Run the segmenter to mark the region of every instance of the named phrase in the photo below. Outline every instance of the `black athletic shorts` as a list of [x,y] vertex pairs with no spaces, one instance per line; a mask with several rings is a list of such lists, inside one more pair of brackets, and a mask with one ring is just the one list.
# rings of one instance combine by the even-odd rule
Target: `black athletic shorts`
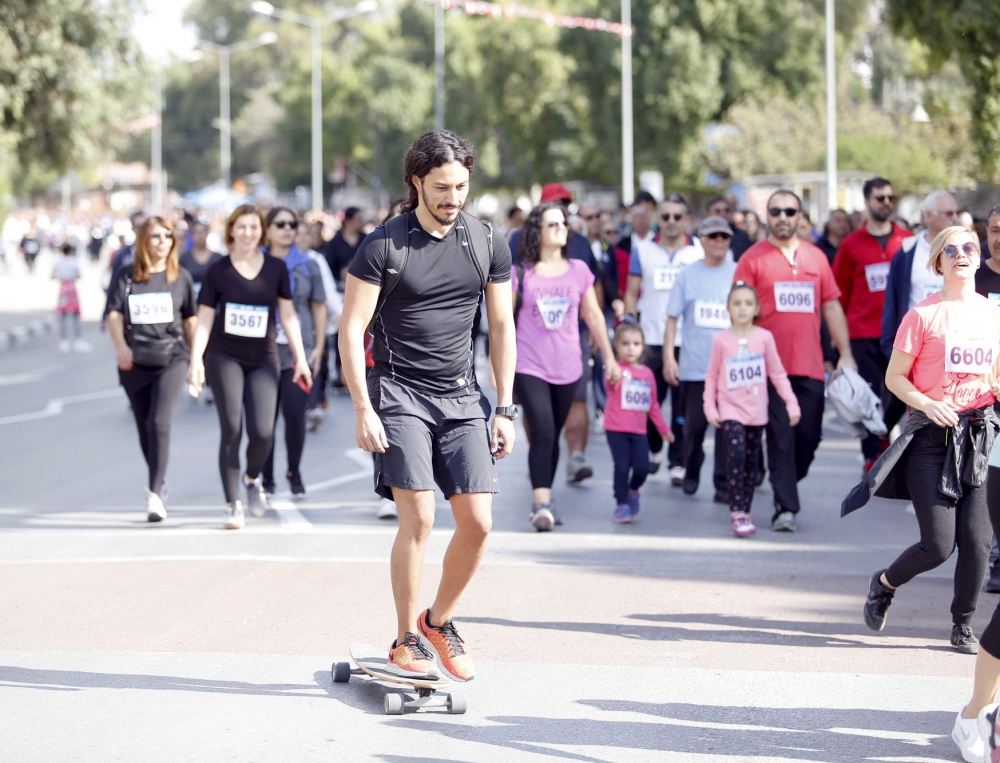
[[457,493],[498,493],[498,481],[495,458],[491,454],[488,422],[491,411],[490,403],[480,389],[457,397],[439,397],[419,391],[372,372],[367,379],[370,399],[385,429],[388,445],[386,453],[374,453],[375,471],[374,475],[375,491],[382,497],[392,499],[392,487],[413,490],[433,490],[436,484],[448,498]]

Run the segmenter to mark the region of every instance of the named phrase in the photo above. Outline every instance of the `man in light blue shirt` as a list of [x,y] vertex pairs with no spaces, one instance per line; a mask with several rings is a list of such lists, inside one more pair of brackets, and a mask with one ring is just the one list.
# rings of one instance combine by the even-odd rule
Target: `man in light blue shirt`
[[[682,459],[685,471],[682,487],[686,495],[697,493],[704,457],[703,442],[708,426],[703,409],[703,394],[713,339],[716,334],[730,325],[727,303],[736,267],[735,263],[726,261],[733,231],[725,218],[713,216],[705,219],[697,231],[704,249],[704,259],[687,266],[678,274],[667,305],[664,346],[672,347],[680,321],[683,350],[678,361],[668,353],[664,353],[663,378],[671,385],[677,387],[684,422]],[[716,435],[714,466],[715,501],[726,504],[729,500],[725,466],[724,439]]]

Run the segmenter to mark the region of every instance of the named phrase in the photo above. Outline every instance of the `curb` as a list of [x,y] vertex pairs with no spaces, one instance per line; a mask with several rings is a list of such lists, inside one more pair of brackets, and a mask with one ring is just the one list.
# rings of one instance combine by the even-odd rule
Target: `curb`
[[42,319],[33,320],[23,325],[15,326],[7,330],[0,330],[0,352],[8,351],[27,344],[31,340],[53,332],[55,324],[55,318],[50,315]]

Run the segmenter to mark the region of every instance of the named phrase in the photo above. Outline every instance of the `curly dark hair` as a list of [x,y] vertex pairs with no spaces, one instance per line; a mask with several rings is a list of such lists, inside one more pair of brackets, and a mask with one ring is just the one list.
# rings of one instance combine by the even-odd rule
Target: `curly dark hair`
[[405,213],[416,209],[419,203],[418,192],[411,181],[415,177],[422,180],[435,168],[457,161],[472,173],[475,166],[474,147],[468,140],[448,130],[431,130],[420,136],[409,148],[404,161],[404,182],[408,191],[408,197],[401,205],[400,212]]
[[[540,242],[543,216],[547,211],[555,209],[563,213],[565,222],[566,214],[563,205],[557,202],[545,202],[533,208],[527,217],[522,227],[522,236],[520,241],[518,258],[520,262],[533,267],[539,261],[541,254],[541,246]],[[568,234],[567,243],[561,250],[562,256],[568,260]]]

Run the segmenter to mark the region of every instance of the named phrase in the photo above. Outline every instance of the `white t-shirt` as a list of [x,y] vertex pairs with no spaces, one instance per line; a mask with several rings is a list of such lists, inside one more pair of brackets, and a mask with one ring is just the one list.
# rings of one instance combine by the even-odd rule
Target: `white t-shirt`
[[[671,255],[662,247],[653,241],[634,241],[628,274],[642,277],[641,290],[637,305],[637,309],[646,344],[654,346],[662,346],[667,319],[667,308],[676,276],[686,266],[703,259],[703,251],[700,246],[690,244],[682,246]],[[675,338],[675,346],[681,346],[681,320],[679,320]]]
[[79,265],[76,256],[63,256],[56,260],[53,266],[53,272],[56,278],[60,280],[67,280],[74,281],[79,278]]
[[911,309],[918,303],[922,301],[928,296],[940,290],[943,286],[943,276],[937,274],[927,268],[930,251],[930,242],[925,231],[920,233],[918,237],[911,270],[909,303],[907,309]]

